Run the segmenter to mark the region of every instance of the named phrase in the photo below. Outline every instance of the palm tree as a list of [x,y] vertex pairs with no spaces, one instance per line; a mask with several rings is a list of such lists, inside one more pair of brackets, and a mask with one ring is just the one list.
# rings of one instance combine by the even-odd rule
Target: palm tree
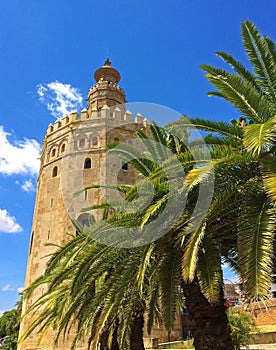
[[[190,119],[195,128],[210,132],[204,139],[212,153],[212,162],[216,177],[216,183],[213,201],[202,224],[187,238],[184,253],[184,267],[183,272],[184,280],[191,281],[201,273],[201,255],[205,256],[209,268],[216,265],[210,264],[210,246],[220,251],[220,256],[233,267],[240,276],[249,300],[263,300],[267,297],[271,282],[272,272],[275,268],[275,199],[276,178],[275,173],[275,132],[276,110],[275,100],[276,88],[276,53],[274,43],[267,37],[262,37],[254,25],[247,21],[242,24],[242,34],[245,49],[253,68],[254,74],[248,71],[230,55],[221,52],[217,54],[234,68],[235,74],[205,65],[201,67],[207,72],[207,78],[220,90],[209,94],[224,98],[233,104],[241,113],[240,121],[228,123],[196,119]],[[192,187],[207,179],[210,171],[210,163],[198,168],[192,169],[188,175],[187,183]],[[172,126],[183,128],[185,118]],[[193,312],[194,306],[191,310],[192,317],[196,317]],[[212,281],[216,281],[213,274]],[[202,291],[204,286],[201,281]],[[185,124],[189,128],[191,124]]]
[[[71,322],[77,322],[77,334],[73,348],[82,337],[91,335],[90,342],[93,349],[101,338],[101,333],[111,341],[112,335],[117,334],[121,345],[130,343],[131,350],[143,349],[142,337],[144,311],[148,312],[148,329],[150,330],[154,319],[160,315],[169,334],[173,328],[177,304],[185,296],[187,308],[197,321],[197,326],[194,332],[196,349],[206,348],[207,344],[215,350],[215,343],[219,349],[232,349],[222,293],[218,281],[223,281],[220,266],[209,270],[206,278],[206,265],[202,264],[201,274],[189,281],[184,281],[182,277],[182,259],[185,246],[181,243],[185,238],[190,215],[194,207],[195,189],[189,192],[187,209],[175,220],[175,226],[170,225],[185,190],[179,191],[179,179],[176,172],[171,179],[171,189],[168,185],[166,169],[172,167],[175,172],[176,161],[170,153],[176,153],[183,166],[190,170],[194,164],[194,159],[178,138],[168,134],[166,130],[152,124],[151,129],[154,138],[158,143],[152,141],[140,130],[139,135],[146,148],[147,158],[144,152],[138,154],[137,149],[128,145],[121,145],[112,150],[113,154],[120,155],[124,161],[128,161],[139,170],[141,175],[150,180],[154,188],[154,196],[150,205],[140,212],[135,213],[121,212],[121,203],[114,200],[113,206],[117,205],[118,211],[107,220],[94,224],[89,228],[79,226],[79,231],[85,234],[76,237],[54,254],[44,275],[29,288],[28,294],[41,283],[49,283],[48,291],[32,308],[48,305],[45,310],[33,324],[26,335],[39,326],[41,331],[54,324],[57,331],[57,340],[61,332],[66,332]],[[100,237],[103,242],[117,242],[118,246],[122,240],[122,227],[137,228],[137,224],[140,229],[133,232],[131,243],[137,245],[142,239],[151,237],[152,241],[144,246],[118,250],[116,246],[107,247],[102,244],[96,244],[93,239]],[[168,232],[155,241],[156,233],[147,228],[147,224],[155,221],[156,217],[161,215],[169,200],[169,193],[175,200],[171,209],[172,217],[166,216]],[[139,181],[138,184],[128,188],[123,186],[118,186],[126,195],[126,200],[138,207],[144,203],[144,197],[138,198]],[[209,298],[203,295],[198,280],[205,286],[205,291]],[[162,229],[163,221],[160,225],[154,225],[157,231]],[[213,280],[211,275],[216,276],[215,283],[208,283]],[[108,208],[108,204],[104,203],[102,207]],[[217,255],[215,262],[221,261]]]
[[[230,123],[214,122],[198,119],[190,119],[196,128],[209,132],[205,139],[212,151],[217,156],[213,159],[216,175],[216,191],[219,191],[220,205],[211,206],[206,219],[209,223],[210,231],[207,224],[201,238],[210,235],[216,237],[220,230],[232,240],[232,250],[225,258],[239,274],[248,298],[252,300],[260,300],[265,299],[272,282],[271,278],[275,263],[274,257],[275,247],[274,243],[276,214],[275,209],[276,170],[275,147],[276,106],[275,102],[276,90],[276,52],[274,44],[270,38],[262,36],[252,23],[247,21],[242,24],[242,35],[244,47],[252,67],[253,72],[248,71],[244,66],[230,55],[222,52],[216,54],[234,69],[234,73],[206,65],[201,66],[207,73],[207,78],[218,90],[209,94],[213,96],[218,96],[224,98],[240,111],[241,117],[239,121]],[[189,244],[194,244],[196,237]],[[196,173],[193,178],[198,181]]]
[[[167,275],[167,283],[171,278],[174,284],[178,284],[185,300],[185,305],[195,322],[195,327],[193,331],[195,349],[232,349],[233,347],[230,336],[230,332],[225,311],[225,303],[222,286],[223,282],[221,266],[221,249],[206,239],[200,250],[197,246],[194,250],[192,244],[185,244],[195,240],[197,244],[201,243],[201,236],[207,224],[204,219],[203,224],[191,231],[190,226],[194,220],[191,220],[198,197],[198,181],[191,182],[189,178],[193,178],[193,172],[199,169],[196,165],[200,163],[207,163],[206,167],[212,172],[210,161],[203,158],[199,161],[194,159],[193,152],[185,146],[178,137],[174,136],[164,129],[153,125],[151,129],[154,140],[159,140],[158,144],[151,141],[142,131],[138,133],[146,146],[147,152],[153,155],[151,164],[155,164],[155,168],[148,169],[148,161],[145,165],[146,169],[141,166],[143,155],[139,155],[135,149],[123,144],[112,150],[112,154],[119,156],[125,161],[129,161],[135,167],[138,160],[144,176],[152,182],[157,190],[151,204],[143,214],[142,227],[153,221],[162,214],[170,196],[174,198],[176,207],[172,207],[170,212],[177,212],[185,193],[186,199],[186,206],[173,225],[169,216],[166,218],[170,225],[167,233],[161,238],[154,242],[154,249],[151,256],[160,258],[159,264],[160,282],[167,268],[162,265],[162,256],[167,254],[169,263],[174,266]],[[171,285],[166,284],[161,293],[163,308],[167,305],[171,306],[170,300],[173,300]],[[168,175],[166,171],[171,168],[177,180],[175,186],[168,186],[158,191],[158,184],[168,184]],[[175,313],[168,312],[163,316],[166,327],[170,331],[173,326],[172,320]],[[175,155],[182,167],[188,174],[183,186],[183,179],[180,173],[176,171],[177,167],[175,160]],[[168,153],[162,158],[161,153]],[[173,156],[167,151],[175,152]],[[202,147],[194,144],[194,148]],[[155,225],[155,229],[162,229]],[[161,145],[166,146],[165,151]],[[174,147],[180,143],[180,147]],[[159,159],[156,165],[155,159]],[[208,177],[204,176],[207,182]],[[172,214],[173,219],[177,218]]]

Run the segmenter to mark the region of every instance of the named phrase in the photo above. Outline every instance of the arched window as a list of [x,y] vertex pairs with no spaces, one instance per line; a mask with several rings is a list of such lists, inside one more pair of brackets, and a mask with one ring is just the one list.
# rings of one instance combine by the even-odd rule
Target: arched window
[[56,165],[53,169],[52,173],[52,177],[56,177],[58,173],[58,168]]
[[90,158],[86,158],[84,164],[84,168],[86,169],[90,169],[92,165],[91,160]]
[[65,144],[66,143],[62,144],[61,149],[61,153],[64,153],[65,149]]
[[31,254],[33,245],[34,235],[34,230],[31,235],[30,245],[29,250],[29,256]]
[[54,148],[51,153],[51,156],[54,157],[56,156],[56,149]]
[[83,226],[89,226],[89,214],[87,213],[83,213],[85,214],[81,214],[78,218],[77,221]]
[[79,147],[82,148],[84,147],[85,143],[85,139],[83,138],[79,140]]
[[124,170],[128,170],[128,163],[123,163],[121,169]]

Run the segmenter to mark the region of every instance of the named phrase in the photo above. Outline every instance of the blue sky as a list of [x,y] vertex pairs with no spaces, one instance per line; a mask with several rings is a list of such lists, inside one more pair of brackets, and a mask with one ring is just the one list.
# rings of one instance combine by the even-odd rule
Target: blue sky
[[[242,48],[240,23],[248,18],[265,34],[276,40],[275,0],[233,0],[229,1],[207,0],[146,0],[135,1],[129,0],[83,0],[79,1],[1,0],[0,5],[0,94],[1,98],[0,123],[0,311],[12,308],[24,283],[26,265],[33,210],[39,153],[47,125],[68,110],[85,108],[88,89],[94,84],[93,74],[104,62],[108,52],[113,65],[121,72],[122,78],[120,84],[126,91],[128,102],[150,102],[164,105],[189,116],[229,120],[238,115],[228,103],[218,99],[206,97],[211,88],[199,66],[200,64],[223,65],[215,55],[215,51],[226,51],[245,63],[245,56]],[[162,125],[172,120],[159,120],[157,115],[155,120]]]

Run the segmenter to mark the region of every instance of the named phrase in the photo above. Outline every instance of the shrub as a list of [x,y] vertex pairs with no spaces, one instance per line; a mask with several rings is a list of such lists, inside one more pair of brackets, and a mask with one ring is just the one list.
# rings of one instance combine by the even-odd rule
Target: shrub
[[230,307],[227,312],[229,323],[231,331],[231,334],[235,350],[239,350],[241,346],[245,346],[248,345],[252,333],[257,332],[257,328],[255,325],[253,318],[250,314],[240,310],[234,307]]

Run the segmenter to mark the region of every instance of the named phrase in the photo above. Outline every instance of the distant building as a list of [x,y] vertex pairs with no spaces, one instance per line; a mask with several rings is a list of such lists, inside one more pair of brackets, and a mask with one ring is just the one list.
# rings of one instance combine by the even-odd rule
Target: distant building
[[240,285],[236,283],[227,283],[225,284],[224,285],[224,296],[226,300],[228,299],[231,301],[232,305],[235,305],[238,301],[241,296],[241,292]]

